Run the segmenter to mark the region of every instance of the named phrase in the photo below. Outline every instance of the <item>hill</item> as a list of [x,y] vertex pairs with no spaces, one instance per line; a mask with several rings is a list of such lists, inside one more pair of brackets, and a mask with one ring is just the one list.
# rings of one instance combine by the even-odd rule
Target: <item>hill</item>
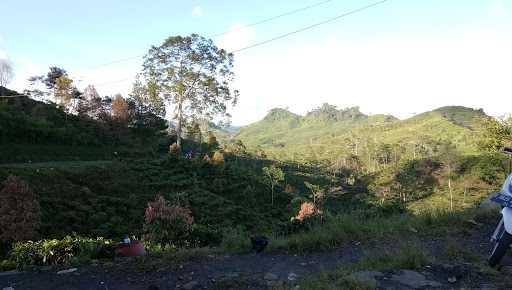
[[250,148],[261,147],[268,153],[277,158],[292,160],[298,155],[307,156],[306,159],[327,159],[337,155],[345,155],[349,153],[368,156],[377,154],[377,148],[385,145],[398,146],[403,154],[410,154],[414,155],[423,151],[433,151],[438,143],[449,142],[455,144],[461,152],[468,153],[474,152],[476,147],[473,136],[480,127],[482,118],[486,116],[483,111],[459,106],[444,107],[417,115],[405,120],[400,120],[390,115],[366,115],[360,112],[358,107],[337,110],[333,105],[325,104],[301,117],[283,109],[274,109],[261,121],[242,127],[235,138],[242,140]]
[[[149,122],[140,126],[118,122],[107,113],[102,118],[95,118],[68,113],[59,108],[56,104],[38,101],[16,92],[5,88],[0,88],[4,96],[0,100],[0,162],[74,160],[101,160],[114,158],[114,152],[129,154],[148,153],[157,149],[155,145],[147,145],[159,142],[153,142],[158,136],[158,132],[165,128],[163,121],[157,117],[148,118]],[[109,108],[104,108],[105,112],[108,112]]]

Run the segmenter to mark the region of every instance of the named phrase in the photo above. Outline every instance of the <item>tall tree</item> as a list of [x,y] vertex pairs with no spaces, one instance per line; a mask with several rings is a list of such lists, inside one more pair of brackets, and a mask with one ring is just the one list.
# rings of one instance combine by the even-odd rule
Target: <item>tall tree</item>
[[4,59],[0,59],[0,86],[2,87],[6,87],[9,82],[11,81],[14,76],[14,74],[13,69],[11,64],[8,60]]
[[78,103],[77,110],[78,114],[84,116],[88,116],[94,119],[98,119],[101,103],[101,98],[95,87],[92,85],[88,85],[84,90],[82,95]]
[[55,80],[54,89],[54,96],[61,106],[66,107],[70,105],[72,100],[74,96],[74,88],[72,84],[73,80],[68,77],[64,75],[59,77]]
[[263,173],[264,175],[267,179],[271,188],[271,202],[273,206],[274,204],[274,190],[275,186],[279,184],[280,182],[284,180],[284,174],[282,170],[274,165],[270,165],[272,166],[263,167]]
[[123,98],[121,94],[116,94],[113,99],[112,102],[112,117],[118,121],[122,123],[127,123],[129,119],[129,107],[127,101]]
[[184,37],[180,36],[170,37],[160,46],[151,48],[145,58],[143,68],[145,77],[148,81],[148,86],[150,95],[166,100],[173,105],[175,118],[177,122],[176,127],[178,148],[181,144],[182,126],[188,117],[202,117],[210,120],[217,115],[228,116],[227,111],[228,104],[236,104],[238,92],[231,90],[230,86],[234,78],[233,67],[233,54],[228,53],[224,50],[216,47],[213,41],[195,34]]
[[[56,67],[50,67],[49,71],[46,75],[34,76],[29,78],[31,90],[25,90],[25,93],[32,95],[34,97],[44,98],[52,95],[61,106],[68,107],[73,104],[73,101],[79,99],[81,92],[73,85],[73,81],[64,69]],[[41,88],[40,84],[44,85],[46,88]]]
[[458,157],[458,153],[454,145],[450,143],[442,143],[439,149],[439,153],[441,161],[443,165],[444,173],[448,180],[448,187],[450,198],[450,210],[453,210],[453,184],[452,180],[455,172],[460,162],[460,158]]

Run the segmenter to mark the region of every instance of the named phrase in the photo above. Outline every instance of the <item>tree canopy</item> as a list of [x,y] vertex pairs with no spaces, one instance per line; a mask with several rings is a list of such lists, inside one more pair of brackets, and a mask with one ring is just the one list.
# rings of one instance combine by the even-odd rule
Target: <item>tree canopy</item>
[[229,104],[236,104],[238,92],[229,88],[234,78],[233,67],[233,55],[216,47],[212,40],[200,36],[195,34],[186,37],[178,36],[167,38],[161,46],[151,48],[145,58],[143,68],[144,75],[148,83],[149,94],[153,96],[154,100],[164,100],[173,105],[175,118],[177,122],[177,146],[181,146],[182,127],[185,120],[190,117],[195,118],[200,116],[209,120],[218,115],[229,117],[227,110]]

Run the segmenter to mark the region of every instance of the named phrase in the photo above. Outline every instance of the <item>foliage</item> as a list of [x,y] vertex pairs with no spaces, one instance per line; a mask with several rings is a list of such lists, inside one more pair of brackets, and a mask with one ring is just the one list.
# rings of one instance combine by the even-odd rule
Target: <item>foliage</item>
[[182,246],[187,244],[192,225],[194,220],[189,209],[181,207],[177,205],[168,205],[165,199],[162,195],[157,195],[154,202],[149,202],[145,211],[144,236],[147,241],[164,246]]
[[396,183],[396,190],[399,194],[401,200],[405,202],[409,200],[419,199],[433,193],[435,188],[439,182],[438,171],[442,165],[438,162],[430,159],[419,159],[417,160],[412,160],[406,163],[395,175],[394,180]]
[[151,48],[145,58],[144,63],[144,74],[149,84],[154,86],[153,96],[157,96],[161,99],[164,98],[174,105],[177,122],[177,146],[181,148],[182,127],[188,116],[195,119],[199,116],[210,119],[217,114],[226,115],[227,103],[235,104],[239,92],[231,90],[229,86],[233,79],[234,75],[232,71],[233,63],[233,54],[228,53],[224,50],[216,47],[213,41],[197,35],[193,34],[186,37],[179,36],[167,38],[161,46]]
[[16,176],[9,175],[3,184],[3,188],[0,192],[0,241],[5,242],[21,241],[35,238],[41,222],[39,198],[31,189],[26,182]]
[[481,150],[489,152],[496,152],[500,150],[506,146],[512,146],[512,124],[511,120],[496,119],[489,117],[484,119],[482,133],[479,139],[478,145]]
[[251,248],[249,234],[240,227],[236,227],[232,228],[228,228],[224,230],[222,237],[221,248],[226,251],[232,253],[241,253],[249,251]]
[[80,260],[92,259],[111,258],[114,254],[114,246],[111,240],[100,238],[93,239],[76,236],[67,236],[59,240],[54,239],[34,241],[17,242],[14,246],[12,252],[8,258],[15,263],[18,268],[22,268],[29,265],[54,265],[70,263],[74,259],[82,259]]
[[124,123],[129,121],[130,114],[128,104],[126,100],[120,94],[116,94],[113,99],[112,102],[112,117],[120,122]]
[[419,158],[433,158],[440,143],[450,142],[456,145],[458,152],[464,154],[477,152],[477,140],[473,137],[480,132],[481,125],[486,115],[480,110],[461,107],[444,107],[433,111],[420,114],[405,120],[399,120],[391,116],[368,116],[361,113],[357,108],[337,109],[330,105],[325,105],[303,116],[294,114],[284,109],[273,109],[261,121],[242,127],[234,137],[241,140],[253,151],[260,146],[271,158],[292,161],[324,161],[341,168],[344,157],[350,154],[357,156],[361,162],[361,169],[366,172],[376,172],[391,166],[395,166],[401,161]]
[[284,180],[284,174],[282,170],[274,165],[270,166],[264,167],[263,166],[262,171],[265,177],[268,181],[271,188],[272,200],[272,205],[274,205],[274,190],[275,186],[279,184],[280,182]]
[[219,151],[215,151],[211,159],[211,163],[214,165],[221,167],[225,165],[224,153],[223,155],[223,153]]
[[[94,99],[89,103],[84,103],[78,115],[69,114],[52,105],[23,97],[9,98],[0,101],[0,162],[13,161],[64,160],[97,159],[112,159],[115,151],[120,152],[127,148],[134,151],[142,151],[149,152],[157,150],[156,140],[161,137],[160,131],[166,128],[165,122],[160,118],[155,117],[148,124],[140,124],[136,126],[120,125],[117,121],[109,117],[100,117],[110,110],[107,103],[95,104],[103,101]],[[126,134],[119,134],[120,130]]]
[[295,220],[304,221],[307,219],[313,218],[322,214],[322,212],[316,207],[314,203],[308,202],[303,202],[297,216],[293,217],[292,220],[297,219]]

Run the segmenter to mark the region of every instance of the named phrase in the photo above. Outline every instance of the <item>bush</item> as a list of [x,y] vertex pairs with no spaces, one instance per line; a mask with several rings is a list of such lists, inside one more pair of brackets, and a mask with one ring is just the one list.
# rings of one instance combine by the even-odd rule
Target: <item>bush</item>
[[229,228],[224,231],[223,234],[221,246],[225,251],[235,253],[240,253],[249,251],[251,248],[249,234],[241,228],[237,227],[238,228]]
[[49,265],[66,264],[75,259],[79,259],[84,260],[93,259],[110,258],[114,256],[114,246],[111,240],[100,238],[95,239],[87,238],[67,236],[60,240],[53,239],[47,240],[33,241],[17,242],[14,246],[9,258],[19,269],[29,265]]
[[145,212],[145,218],[144,231],[146,240],[153,243],[159,244],[163,247],[170,246],[184,246],[190,244],[189,240],[188,240],[193,222],[193,218],[189,209],[174,205],[168,205],[165,199],[162,195],[158,194],[154,202],[149,202]]
[[41,221],[40,216],[40,208],[38,196],[32,191],[26,182],[15,176],[9,175],[4,183],[4,187],[0,192],[0,241],[10,243],[16,241],[27,240],[36,237]]
[[224,166],[225,162],[224,154],[219,151],[215,151],[212,158],[211,159],[211,163],[218,166]]

